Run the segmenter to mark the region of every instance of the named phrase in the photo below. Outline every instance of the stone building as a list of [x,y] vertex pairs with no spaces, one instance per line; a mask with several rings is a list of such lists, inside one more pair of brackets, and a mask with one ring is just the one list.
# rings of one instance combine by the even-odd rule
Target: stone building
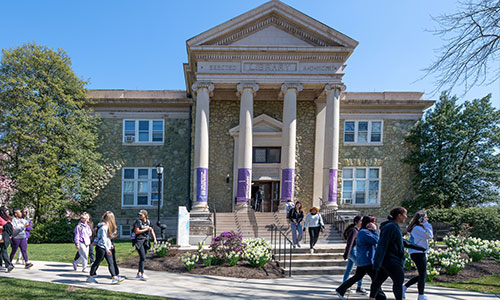
[[347,91],[342,79],[346,62],[359,42],[296,10],[279,1],[271,1],[187,40],[188,62],[184,64],[186,91],[149,91],[93,90],[88,93],[95,101],[94,110],[102,116],[103,154],[116,165],[116,173],[99,197],[95,211],[98,215],[109,208],[116,213],[122,237],[127,236],[138,209],[150,209],[152,217],[156,218],[158,180],[154,168],[160,162],[165,168],[161,183],[164,194],[160,217],[174,231],[177,206],[187,206],[195,217],[205,218],[209,208],[227,212],[253,207],[255,198],[260,186],[263,198],[261,212],[277,211],[289,200],[303,202],[304,206],[348,207],[381,215],[403,200],[412,198],[411,169],[400,161],[409,152],[403,138],[434,102],[422,98],[423,92],[387,92],[371,93]]

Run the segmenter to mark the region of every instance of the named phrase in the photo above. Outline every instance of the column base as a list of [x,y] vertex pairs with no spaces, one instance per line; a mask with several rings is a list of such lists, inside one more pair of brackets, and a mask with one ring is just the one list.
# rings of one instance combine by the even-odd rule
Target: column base
[[338,206],[337,202],[327,202],[326,207],[330,209],[338,210]]
[[213,235],[213,230],[214,226],[213,225],[212,214],[209,212],[193,211],[193,209],[190,213],[190,219],[189,224],[190,228],[189,230],[190,236],[189,243],[192,245],[196,245],[200,241],[204,241],[209,244]]
[[191,212],[209,212],[208,202],[198,202],[193,205],[191,209]]
[[235,206],[235,211],[241,212],[242,211],[248,211],[250,207],[248,203],[249,202],[237,202]]

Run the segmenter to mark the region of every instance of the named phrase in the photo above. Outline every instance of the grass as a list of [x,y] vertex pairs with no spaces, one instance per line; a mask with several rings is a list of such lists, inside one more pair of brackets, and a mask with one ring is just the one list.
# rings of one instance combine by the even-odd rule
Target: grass
[[467,290],[480,292],[487,293],[500,294],[500,273],[496,273],[496,274],[475,279],[461,282],[448,283],[432,282],[430,284],[437,286]]
[[172,299],[170,298],[156,297],[129,293],[113,292],[104,290],[84,288],[81,288],[69,285],[39,282],[33,281],[7,278],[3,278],[0,281],[0,300],[21,299],[55,299],[62,300],[67,299],[76,300],[99,299],[106,299],[117,300],[121,299],[128,300],[137,300],[135,299],[147,300]]
[[[73,243],[60,243],[56,244],[28,244],[28,256],[30,260],[48,261],[57,262],[63,262],[70,263],[72,262],[77,251]],[[117,241],[114,243],[115,247],[117,261],[119,262],[137,255],[137,251],[132,246],[130,241]],[[105,259],[101,265],[106,265]]]

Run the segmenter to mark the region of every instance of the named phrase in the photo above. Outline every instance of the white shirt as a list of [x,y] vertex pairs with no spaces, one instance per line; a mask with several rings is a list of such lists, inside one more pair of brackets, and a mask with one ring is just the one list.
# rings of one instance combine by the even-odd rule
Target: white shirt
[[319,213],[318,213],[314,215],[310,214],[307,215],[304,223],[304,227],[315,227],[324,226],[324,223],[322,217]]

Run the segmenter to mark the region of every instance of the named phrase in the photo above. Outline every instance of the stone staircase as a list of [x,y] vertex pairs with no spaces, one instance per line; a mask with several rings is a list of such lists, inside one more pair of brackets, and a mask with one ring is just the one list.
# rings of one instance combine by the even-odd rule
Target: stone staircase
[[[315,247],[315,254],[310,254],[309,247],[309,237],[307,232],[304,232],[301,248],[297,247],[293,252],[292,257],[292,275],[318,275],[325,274],[334,275],[343,274],[345,269],[346,263],[343,259],[342,255],[345,247],[345,242],[335,227],[328,223],[321,234]],[[256,212],[250,210],[243,212],[219,213],[216,214],[215,224],[216,236],[226,231],[232,231],[240,234],[245,238],[254,238],[259,237],[271,241],[271,234],[270,225],[275,224],[282,228],[290,240],[292,239],[288,224],[284,212]],[[279,266],[283,267],[285,263],[282,256],[280,261],[276,256]],[[288,272],[288,262],[286,272]]]

